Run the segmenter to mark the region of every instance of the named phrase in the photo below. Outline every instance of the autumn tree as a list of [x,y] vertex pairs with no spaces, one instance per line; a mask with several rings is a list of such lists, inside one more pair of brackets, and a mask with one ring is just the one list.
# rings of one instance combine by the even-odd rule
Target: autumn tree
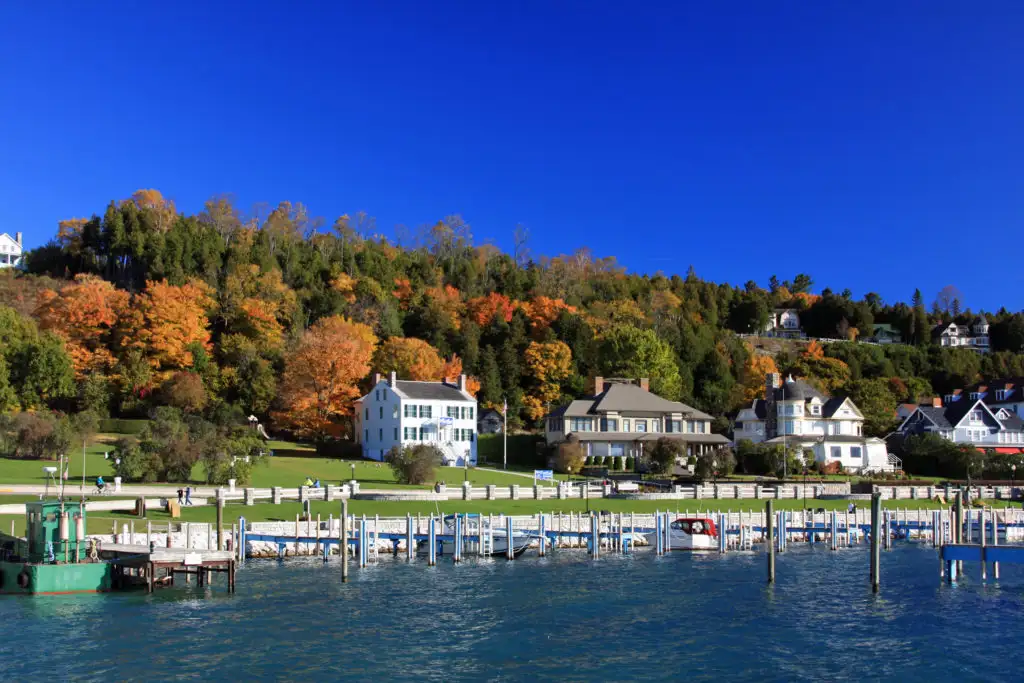
[[289,286],[284,283],[280,269],[261,270],[257,265],[244,265],[233,269],[226,277],[220,293],[219,313],[224,321],[226,333],[240,334],[251,340],[258,351],[264,353],[279,351],[283,347],[285,326],[291,321],[296,305],[296,295]]
[[384,374],[394,371],[400,379],[418,381],[437,381],[444,377],[443,370],[444,363],[438,351],[428,343],[420,339],[408,337],[394,337],[385,341],[378,347],[373,359],[373,369]]
[[59,292],[48,289],[40,293],[35,315],[42,329],[53,331],[65,340],[67,352],[71,356],[77,377],[82,378],[85,374],[97,372],[105,374],[113,367],[115,359],[110,350],[113,332],[128,307],[129,293],[117,289],[110,283],[94,275],[79,274],[72,283],[62,288]]
[[288,356],[281,382],[279,397],[282,409],[274,415],[279,423],[295,431],[298,435],[322,440],[329,436],[340,436],[345,430],[345,421],[352,413],[352,402],[360,395],[357,383],[369,373],[378,340],[368,325],[353,322],[343,316],[333,316],[320,320],[304,333],[295,350]]
[[549,328],[559,317],[563,312],[576,313],[576,308],[567,304],[563,300],[550,298],[542,295],[538,295],[529,301],[518,302],[518,306],[524,311],[530,323],[532,333],[536,337]]
[[570,348],[563,342],[555,341],[548,343],[531,342],[525,353],[525,371],[530,379],[531,387],[528,394],[523,400],[524,408],[530,420],[539,420],[548,410],[551,404],[557,401],[561,395],[561,382],[567,378],[572,368],[572,360]]
[[767,375],[780,373],[773,357],[767,354],[751,352],[748,357],[741,374],[742,382],[740,386],[742,403],[746,405],[764,396]]
[[154,371],[165,375],[175,370],[192,367],[194,358],[190,348],[195,344],[210,350],[210,333],[208,327],[207,313],[214,305],[209,286],[199,281],[193,281],[180,286],[172,285],[165,280],[160,282],[148,281],[145,292],[134,300],[128,322],[129,329],[125,337],[125,346],[142,350]]
[[492,292],[485,296],[471,299],[466,304],[467,314],[480,326],[486,326],[496,317],[506,322],[511,321],[514,310],[514,306],[508,296]]
[[651,391],[670,400],[678,400],[681,392],[681,380],[677,363],[671,348],[652,330],[638,328],[630,325],[614,326],[601,337],[598,343],[598,354],[600,366],[604,376],[611,376],[635,378],[646,377],[650,379]]
[[179,409],[186,413],[199,413],[206,407],[208,400],[208,395],[202,379],[196,372],[181,371],[174,374],[165,384],[163,388],[164,397],[168,405]]

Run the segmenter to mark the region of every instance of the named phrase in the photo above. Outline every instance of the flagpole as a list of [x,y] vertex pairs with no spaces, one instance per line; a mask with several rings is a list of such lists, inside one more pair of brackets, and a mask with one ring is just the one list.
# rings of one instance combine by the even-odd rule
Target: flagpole
[[503,469],[507,469],[507,399],[503,399]]

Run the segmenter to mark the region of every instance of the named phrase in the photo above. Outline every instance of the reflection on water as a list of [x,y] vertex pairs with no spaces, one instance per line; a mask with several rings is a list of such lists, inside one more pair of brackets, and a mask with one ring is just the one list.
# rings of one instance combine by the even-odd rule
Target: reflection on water
[[32,598],[0,597],[0,619],[7,635],[0,647],[7,681],[39,676],[81,680],[153,680],[188,677],[210,680],[477,680],[678,680],[783,681],[887,678],[902,681],[1009,680],[1023,621],[1024,569],[1004,566],[1001,581],[982,586],[976,567],[968,567],[968,578],[954,589],[940,584],[935,550],[903,546],[883,556],[883,594],[873,597],[868,586],[868,555],[862,548],[838,552],[792,547],[778,558],[778,584],[767,588],[763,554],[636,556],[605,555],[595,562],[579,551],[557,551],[549,558],[471,561],[456,567],[446,560],[436,568],[389,558],[363,571],[353,568],[349,584],[342,584],[337,560],[325,565],[318,560],[250,561],[238,575],[237,594],[182,586],[154,593]]

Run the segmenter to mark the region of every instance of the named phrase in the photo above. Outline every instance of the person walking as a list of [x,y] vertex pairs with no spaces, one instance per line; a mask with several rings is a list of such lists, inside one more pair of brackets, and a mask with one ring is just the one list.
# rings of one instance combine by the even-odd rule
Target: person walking
[[193,505],[190,497],[191,493],[191,486],[185,488],[185,499],[184,504],[189,506]]
[[184,493],[183,489],[179,487],[177,491],[177,501],[180,507],[183,503],[183,499]]

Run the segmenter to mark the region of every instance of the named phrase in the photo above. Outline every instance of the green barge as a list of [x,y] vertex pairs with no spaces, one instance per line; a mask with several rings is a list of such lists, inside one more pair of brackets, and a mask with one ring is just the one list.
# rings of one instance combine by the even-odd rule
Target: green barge
[[0,594],[60,595],[65,594],[103,592],[111,590],[114,574],[112,565],[100,559],[96,547],[86,540],[86,511],[84,503],[54,500],[26,503],[26,537],[22,539],[0,532]]

